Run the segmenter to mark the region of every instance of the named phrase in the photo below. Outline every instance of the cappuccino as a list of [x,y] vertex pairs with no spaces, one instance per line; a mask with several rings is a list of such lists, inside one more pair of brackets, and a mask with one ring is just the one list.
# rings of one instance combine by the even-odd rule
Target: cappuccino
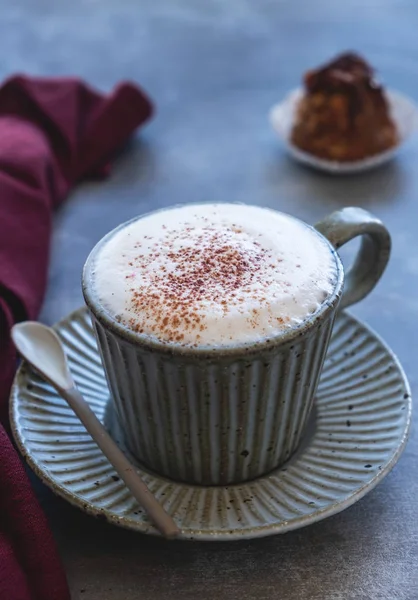
[[134,220],[115,231],[97,254],[93,267],[93,287],[97,300],[110,316],[141,336],[147,336],[167,344],[213,347],[232,346],[260,342],[301,324],[309,316],[316,312],[333,292],[337,275],[337,263],[329,244],[317,231],[289,216],[269,209],[239,204],[193,204],[159,211]]

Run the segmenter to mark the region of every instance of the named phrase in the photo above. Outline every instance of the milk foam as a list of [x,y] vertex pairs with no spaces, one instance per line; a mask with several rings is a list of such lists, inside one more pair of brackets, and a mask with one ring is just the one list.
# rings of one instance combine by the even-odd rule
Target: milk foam
[[182,206],[154,213],[134,221],[118,231],[107,241],[97,255],[94,266],[93,283],[97,298],[107,312],[132,330],[170,344],[198,346],[228,346],[261,341],[299,324],[318,309],[334,290],[337,269],[335,258],[326,243],[317,233],[293,218],[269,209],[237,204],[206,204]]

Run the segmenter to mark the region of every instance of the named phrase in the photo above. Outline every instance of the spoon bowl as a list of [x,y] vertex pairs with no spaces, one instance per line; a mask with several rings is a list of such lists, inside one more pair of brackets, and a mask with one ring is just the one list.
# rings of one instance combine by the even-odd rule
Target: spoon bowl
[[70,372],[67,359],[61,342],[58,336],[54,330],[37,322],[28,321],[14,326],[12,330],[12,338],[15,345],[21,355],[28,362],[46,379],[54,386],[63,390],[74,388],[74,382]]

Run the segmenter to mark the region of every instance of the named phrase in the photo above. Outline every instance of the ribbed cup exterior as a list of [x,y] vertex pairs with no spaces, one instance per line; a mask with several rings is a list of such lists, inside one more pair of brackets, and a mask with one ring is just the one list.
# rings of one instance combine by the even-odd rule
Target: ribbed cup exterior
[[248,353],[229,355],[214,352],[208,357],[189,354],[160,352],[120,336],[92,313],[94,327],[112,398],[130,450],[146,467],[172,479],[200,484],[229,484],[256,478],[274,469],[286,461],[298,447],[306,427],[327,348],[338,302],[337,296],[332,306],[289,341]]
[[93,249],[84,266],[82,284],[84,297],[90,312],[113,403],[129,449],[144,466],[171,479],[205,485],[214,485],[243,482],[265,474],[283,464],[298,447],[307,425],[339,302],[342,294],[344,276],[342,264],[332,244],[319,233],[335,258],[335,283],[333,291],[319,309],[301,324],[266,340],[234,346],[215,348],[170,346],[155,338],[135,333],[108,313],[97,297],[94,284],[95,265],[101,250],[117,232],[142,216],[140,216],[108,233]]

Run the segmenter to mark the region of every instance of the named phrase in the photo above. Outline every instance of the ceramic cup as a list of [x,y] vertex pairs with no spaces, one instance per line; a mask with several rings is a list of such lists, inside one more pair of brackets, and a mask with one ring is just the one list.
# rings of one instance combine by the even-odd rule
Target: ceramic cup
[[[390,255],[390,236],[384,225],[369,213],[359,208],[346,208],[332,214],[315,226],[316,231],[326,239],[336,261],[337,275],[333,292],[319,310],[299,325],[261,343],[257,342],[252,346],[208,349],[165,345],[135,333],[111,317],[100,305],[95,297],[92,281],[95,257],[114,231],[102,239],[91,252],[83,270],[83,293],[90,312],[115,410],[125,434],[125,442],[136,458],[146,467],[170,478],[197,484],[214,485],[236,483],[263,475],[284,463],[298,447],[307,425],[337,310],[361,300],[372,290],[384,271]],[[361,245],[353,265],[346,275],[336,249],[357,236],[361,236]]]

